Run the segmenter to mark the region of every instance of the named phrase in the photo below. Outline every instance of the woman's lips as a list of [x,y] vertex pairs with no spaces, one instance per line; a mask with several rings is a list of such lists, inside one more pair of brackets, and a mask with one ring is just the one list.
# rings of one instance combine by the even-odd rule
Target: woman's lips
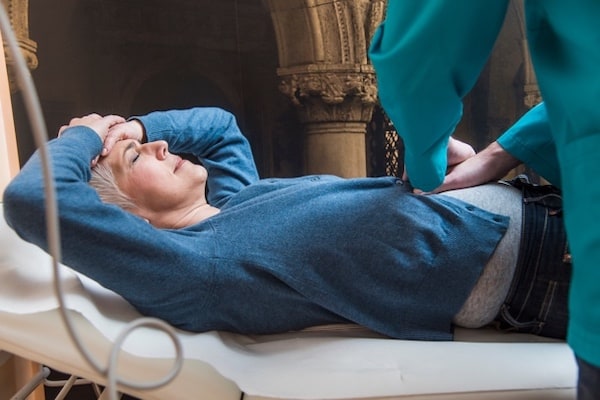
[[174,172],[176,172],[186,161],[187,160],[180,158],[182,157],[178,157],[178,160],[175,166]]

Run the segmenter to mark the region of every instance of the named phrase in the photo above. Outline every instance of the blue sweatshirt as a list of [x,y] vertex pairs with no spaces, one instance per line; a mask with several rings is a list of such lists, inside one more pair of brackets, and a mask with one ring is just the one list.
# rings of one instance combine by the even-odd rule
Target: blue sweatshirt
[[[49,143],[60,214],[63,262],[124,297],[143,314],[160,318],[175,326],[190,331],[223,330],[244,333],[278,333],[323,324],[354,322],[390,337],[409,339],[444,340],[452,339],[452,318],[463,304],[507,227],[507,219],[445,196],[414,196],[398,179],[390,177],[349,179],[327,176],[259,180],[249,146],[231,114],[213,107],[159,112],[137,118],[143,123],[149,141],[166,139],[172,152],[194,154],[209,171],[208,202],[222,210],[219,214],[184,229],[158,229],[118,207],[101,202],[94,189],[89,186],[90,161],[103,147],[98,135],[87,127],[73,127]],[[4,192],[5,218],[21,237],[47,250],[41,160],[36,152]]]

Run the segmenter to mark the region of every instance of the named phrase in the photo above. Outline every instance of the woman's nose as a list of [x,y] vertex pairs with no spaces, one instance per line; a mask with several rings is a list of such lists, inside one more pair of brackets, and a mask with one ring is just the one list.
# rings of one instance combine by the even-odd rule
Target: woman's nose
[[166,141],[160,140],[158,141],[157,141],[146,143],[147,148],[154,153],[157,158],[157,159],[162,160],[166,159],[168,152],[168,144]]

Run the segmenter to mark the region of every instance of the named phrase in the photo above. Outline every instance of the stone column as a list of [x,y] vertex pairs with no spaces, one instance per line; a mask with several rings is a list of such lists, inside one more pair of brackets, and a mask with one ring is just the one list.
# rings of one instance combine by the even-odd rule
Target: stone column
[[[38,65],[38,61],[36,53],[37,49],[37,43],[29,38],[28,7],[29,0],[2,0],[2,4],[7,11],[14,33],[27,65],[31,70],[36,69]],[[17,87],[16,78],[10,67],[14,62],[9,50],[5,44],[4,49],[6,56],[6,62],[8,69],[9,84],[12,92],[17,92]]]
[[374,30],[383,18],[386,0],[264,0],[271,13],[278,45],[279,65],[277,72],[281,79],[280,89],[295,105],[305,129],[305,171],[310,174],[328,173],[346,177],[366,176],[366,148],[365,141],[366,125],[371,119],[373,108],[377,101],[377,91],[374,70],[367,57],[368,46]]
[[526,107],[531,108],[541,102],[542,99],[529,50],[528,41],[526,33],[524,4],[522,0],[512,0],[511,4],[518,19],[521,36],[521,49],[523,56],[524,85],[523,86],[524,96],[523,100]]

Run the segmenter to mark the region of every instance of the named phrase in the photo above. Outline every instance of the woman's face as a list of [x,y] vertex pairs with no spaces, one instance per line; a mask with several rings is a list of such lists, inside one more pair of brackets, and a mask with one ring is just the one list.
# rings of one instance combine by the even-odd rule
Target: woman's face
[[112,169],[117,184],[122,191],[131,198],[139,208],[155,212],[162,212],[178,210],[205,198],[205,187],[208,174],[205,168],[168,152],[168,144],[164,141],[156,141],[142,144],[135,140],[123,140],[116,143],[110,153],[99,162],[106,163]]

